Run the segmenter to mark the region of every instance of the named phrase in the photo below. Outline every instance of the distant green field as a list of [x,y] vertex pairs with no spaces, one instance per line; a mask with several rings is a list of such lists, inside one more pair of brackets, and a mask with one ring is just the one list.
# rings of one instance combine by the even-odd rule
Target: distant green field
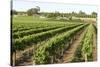
[[[16,16],[18,17],[13,17],[13,22],[23,22],[21,23],[25,22],[23,23],[28,23],[41,22],[50,22],[48,21],[53,22],[54,22],[56,21],[52,20],[51,21],[46,18],[44,19],[38,18],[40,17],[28,16]],[[57,20],[57,22],[58,22],[58,21]],[[59,20],[59,22],[60,22],[60,21]]]
[[66,22],[66,23],[70,22],[79,23],[84,21],[78,20],[58,20],[50,18],[42,18],[31,16],[15,16],[17,17],[13,17],[13,23],[17,23],[15,22],[19,23],[17,22],[24,23],[32,23],[36,22],[34,23],[39,22],[51,22],[49,23],[54,22]]

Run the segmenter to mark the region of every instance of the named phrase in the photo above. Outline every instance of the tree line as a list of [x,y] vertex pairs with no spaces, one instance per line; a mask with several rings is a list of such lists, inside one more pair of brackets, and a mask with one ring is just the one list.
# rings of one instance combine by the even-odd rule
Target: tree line
[[80,17],[85,18],[83,17],[92,18],[96,18],[97,17],[97,13],[95,12],[90,13],[92,14],[87,14],[84,12],[80,10],[79,13],[74,12],[74,11],[70,13],[61,13],[57,11],[53,12],[40,12],[40,7],[38,6],[34,7],[36,8],[31,8],[29,9],[25,12],[20,12],[15,10],[11,10],[11,15],[18,15],[20,13],[27,14],[29,16],[37,15],[42,16],[46,16],[44,17],[50,18],[63,17],[70,17],[75,16],[76,17]]

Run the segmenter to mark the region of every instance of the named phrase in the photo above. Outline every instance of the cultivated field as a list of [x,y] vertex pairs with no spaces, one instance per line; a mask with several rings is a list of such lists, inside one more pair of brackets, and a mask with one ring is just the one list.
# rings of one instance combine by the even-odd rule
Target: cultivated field
[[94,24],[90,21],[89,23],[85,21],[85,24],[84,21],[75,21],[57,20],[51,20],[47,18],[43,19],[39,18],[40,17],[26,16],[16,16],[18,17],[13,17],[12,22],[12,65],[25,65],[42,64],[48,64],[61,63],[78,62],[96,61],[97,60],[96,51],[96,46],[97,30]]

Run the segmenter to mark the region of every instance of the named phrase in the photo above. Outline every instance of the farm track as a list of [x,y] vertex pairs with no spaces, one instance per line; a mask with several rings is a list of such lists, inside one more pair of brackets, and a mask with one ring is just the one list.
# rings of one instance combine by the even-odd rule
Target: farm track
[[78,45],[79,46],[84,34],[84,31],[80,32],[82,33],[76,35],[76,39],[74,40],[72,44],[70,44],[71,46],[66,50],[65,50],[64,54],[60,63],[68,63],[72,61],[75,55],[75,53],[77,49]]

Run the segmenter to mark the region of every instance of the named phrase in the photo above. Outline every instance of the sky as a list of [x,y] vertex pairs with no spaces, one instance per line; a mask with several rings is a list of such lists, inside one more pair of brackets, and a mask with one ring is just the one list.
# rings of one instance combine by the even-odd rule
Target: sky
[[41,7],[40,8],[40,12],[52,12],[59,11],[61,13],[68,13],[73,12],[73,11],[78,13],[80,10],[81,10],[86,13],[88,14],[92,14],[90,13],[94,11],[97,12],[98,12],[97,9],[98,11],[97,6],[92,5],[88,5],[74,4],[62,3],[58,3],[44,2],[33,1],[21,0],[13,0],[13,9],[17,10],[18,11],[26,11],[31,8],[35,8],[37,6]]

